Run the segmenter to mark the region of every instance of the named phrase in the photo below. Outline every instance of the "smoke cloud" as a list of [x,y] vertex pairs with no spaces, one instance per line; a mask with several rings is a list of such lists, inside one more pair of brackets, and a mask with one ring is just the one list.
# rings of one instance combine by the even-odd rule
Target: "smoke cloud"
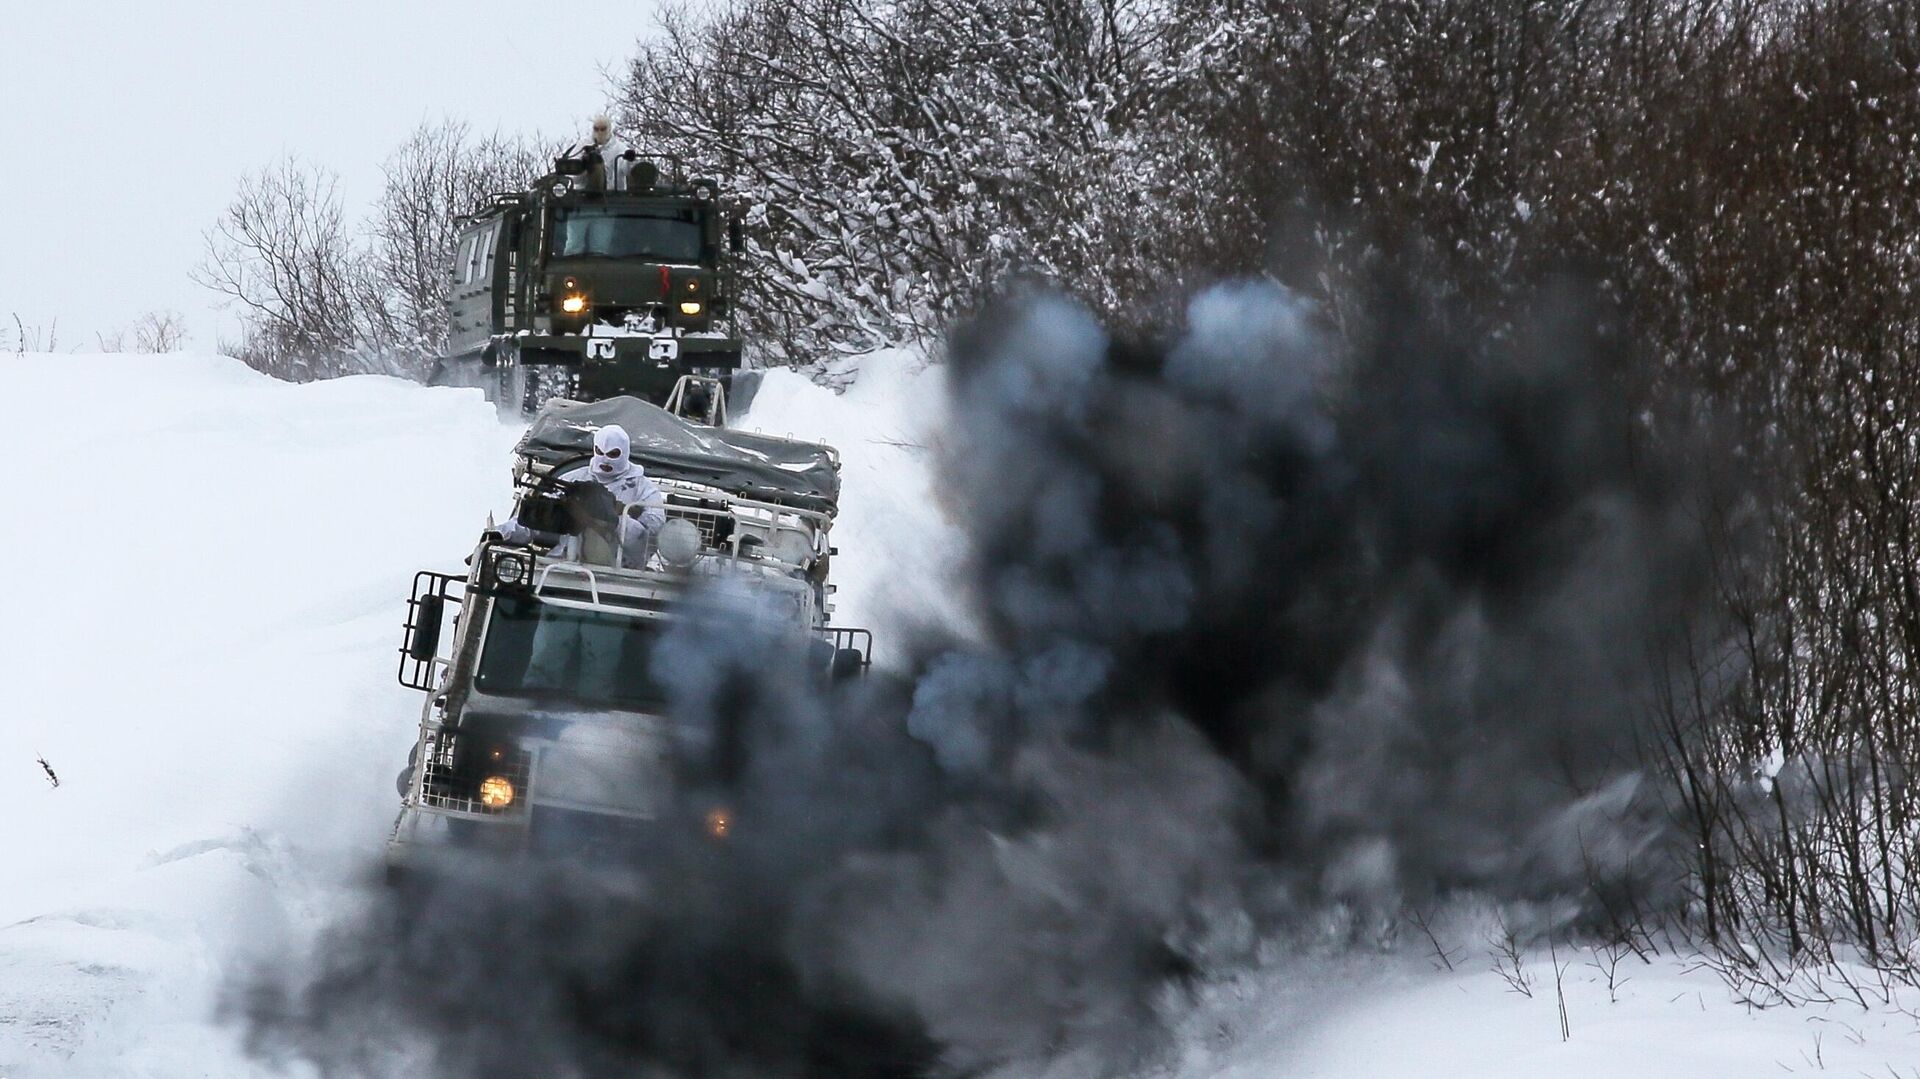
[[[384,892],[330,936],[317,973],[256,979],[240,1002],[260,1055],[311,1059],[329,1074],[767,1076],[1121,1074],[1152,1062],[1194,981],[1250,960],[1261,936],[1335,907],[1377,924],[1408,903],[1463,890],[1498,899],[1583,901],[1596,888],[1643,886],[1663,840],[1658,796],[1635,762],[1640,719],[1657,693],[1660,649],[1711,614],[1689,506],[1695,488],[1676,450],[1655,453],[1646,415],[1614,383],[1628,360],[1578,307],[1546,305],[1520,332],[1487,339],[1456,330],[1457,315],[1384,294],[1338,336],[1299,298],[1272,284],[1241,282],[1200,294],[1170,347],[1116,342],[1081,308],[1052,296],[1021,297],[962,330],[950,344],[951,424],[941,441],[940,481],[972,543],[965,575],[985,636],[919,640],[908,674],[829,688],[767,628],[721,605],[680,622],[659,654],[686,754],[702,761],[653,836],[624,852],[630,887],[583,868],[472,866],[464,876]],[[724,845],[704,838],[699,815],[724,802],[738,822]]]

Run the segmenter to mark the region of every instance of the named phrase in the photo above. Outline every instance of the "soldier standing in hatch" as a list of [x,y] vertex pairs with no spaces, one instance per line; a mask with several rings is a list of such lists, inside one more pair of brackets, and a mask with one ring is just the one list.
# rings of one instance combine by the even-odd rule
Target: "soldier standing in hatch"
[[628,146],[614,136],[610,118],[604,115],[594,117],[590,139],[581,145],[578,152],[588,164],[587,185],[590,190],[613,191],[625,190],[627,186],[627,173],[632,162],[624,156],[631,151]]
[[[652,537],[666,522],[666,495],[647,475],[643,467],[631,459],[631,439],[623,427],[611,423],[594,431],[592,461],[560,476],[558,482],[571,484],[591,480],[604,487],[622,511],[616,523],[617,548],[613,564],[628,569],[644,569]],[[525,544],[539,537],[511,516],[497,528],[503,539],[510,543]],[[553,548],[550,558],[579,560],[583,551],[580,536],[567,535]]]

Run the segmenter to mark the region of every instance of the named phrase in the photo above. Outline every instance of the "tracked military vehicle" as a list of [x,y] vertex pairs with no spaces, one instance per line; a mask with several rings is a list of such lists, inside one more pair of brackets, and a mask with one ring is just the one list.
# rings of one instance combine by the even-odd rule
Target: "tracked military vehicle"
[[[448,865],[461,849],[534,858],[627,858],[656,841],[724,842],[737,825],[724,795],[734,742],[722,732],[694,729],[669,712],[663,665],[718,594],[750,602],[763,647],[783,649],[813,676],[828,682],[859,676],[871,663],[871,632],[829,625],[828,539],[839,496],[839,458],[829,446],[734,431],[681,417],[629,396],[598,402],[550,401],[515,449],[515,517],[537,537],[527,544],[511,544],[489,531],[473,550],[465,575],[422,572],[415,579],[398,673],[402,684],[427,694],[415,746],[399,782],[402,804],[388,847],[393,872]],[[558,479],[591,456],[593,431],[612,422],[626,428],[634,459],[667,495],[667,519],[640,564],[627,566],[615,540],[618,510],[593,481],[570,485]],[[555,558],[552,551],[561,533],[579,538],[577,559]],[[442,628],[450,620],[450,644],[442,649]]]
[[595,154],[557,159],[554,171],[522,192],[496,195],[462,221],[452,271],[448,356],[441,360],[432,379],[436,384],[479,385],[505,413],[532,416],[550,397],[597,400],[629,395],[660,404],[681,374],[701,374],[728,379],[741,363],[741,342],[734,330],[735,277],[731,263],[744,245],[739,209],[726,204],[714,179],[687,178],[678,158],[627,153],[606,163]]

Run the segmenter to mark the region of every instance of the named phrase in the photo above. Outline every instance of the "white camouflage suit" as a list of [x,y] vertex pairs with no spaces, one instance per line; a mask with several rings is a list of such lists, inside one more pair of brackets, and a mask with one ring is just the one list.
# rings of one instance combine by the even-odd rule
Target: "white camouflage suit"
[[[623,568],[644,568],[652,536],[664,525],[666,500],[663,491],[647,477],[643,467],[630,460],[630,438],[621,426],[610,425],[595,431],[593,461],[562,474],[557,482],[576,483],[590,478],[604,487],[620,506],[618,525],[619,552],[615,564]],[[532,532],[512,517],[499,527],[503,540],[522,545],[532,540]],[[580,539],[568,534],[549,554],[556,559],[574,560],[579,557]]]
[[605,117],[597,117],[594,121],[589,139],[581,145],[576,152],[584,157],[587,150],[597,150],[601,156],[605,171],[604,181],[606,191],[622,191],[627,189],[627,174],[631,164],[622,157],[630,148],[613,134],[610,121]]

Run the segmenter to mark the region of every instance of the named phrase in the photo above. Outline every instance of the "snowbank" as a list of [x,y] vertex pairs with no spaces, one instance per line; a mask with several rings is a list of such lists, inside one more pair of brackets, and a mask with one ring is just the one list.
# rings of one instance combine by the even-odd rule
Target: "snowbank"
[[[221,1034],[203,1022],[220,971],[252,942],[282,939],[341,866],[376,843],[393,808],[392,778],[411,738],[418,700],[392,684],[398,607],[416,568],[457,566],[486,510],[506,497],[505,455],[513,436],[475,391],[438,391],[376,376],[297,386],[275,381],[219,356],[27,356],[27,370],[59,372],[59,394],[5,406],[0,449],[22,477],[0,513],[4,533],[23,541],[9,587],[0,749],[0,854],[0,1075],[39,1075],[200,1074]],[[42,773],[39,756],[59,775],[57,790]]]

